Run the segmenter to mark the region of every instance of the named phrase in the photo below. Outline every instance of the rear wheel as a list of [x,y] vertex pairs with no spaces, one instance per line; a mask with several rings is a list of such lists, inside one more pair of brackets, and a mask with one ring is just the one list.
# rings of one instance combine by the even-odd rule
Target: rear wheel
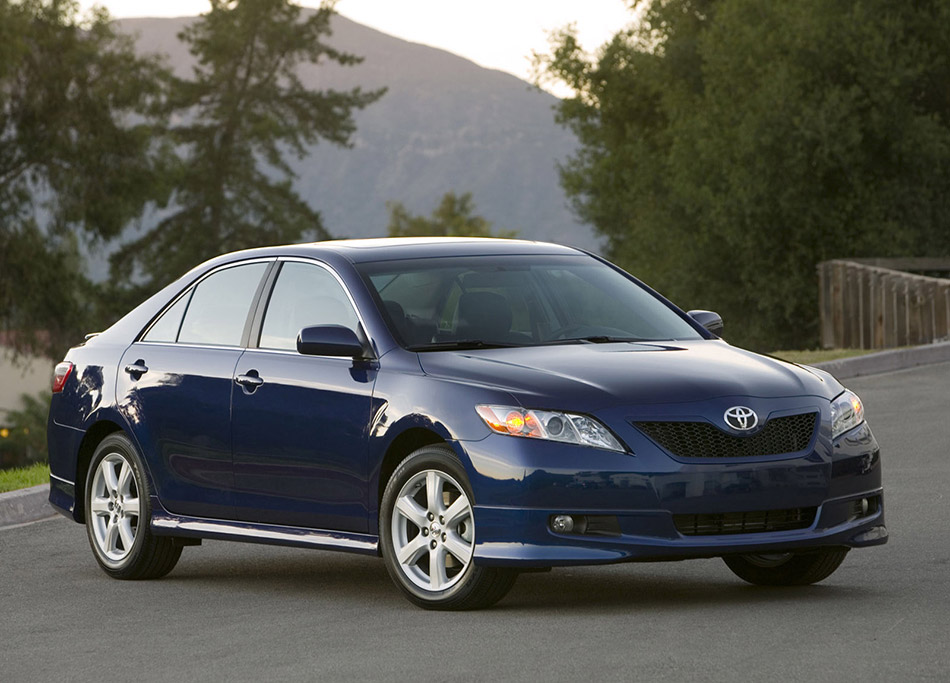
[[827,548],[811,552],[796,554],[792,553],[739,555],[723,557],[724,563],[740,578],[755,585],[782,586],[808,585],[819,582],[831,575],[842,563],[848,552],[848,548]]
[[396,584],[412,602],[426,609],[454,610],[475,609],[490,606],[502,598],[510,589],[517,575],[513,570],[476,566],[473,561],[476,531],[473,510],[473,497],[464,471],[451,449],[444,446],[428,446],[415,451],[397,467],[384,492],[380,515],[380,542],[387,569]]
[[149,527],[150,516],[149,491],[142,461],[130,440],[122,434],[113,434],[106,437],[98,446],[91,461],[85,488],[85,511],[87,535],[95,557],[102,569],[115,579],[147,579],[158,578],[168,573],[178,561],[182,548],[171,537],[154,537]]

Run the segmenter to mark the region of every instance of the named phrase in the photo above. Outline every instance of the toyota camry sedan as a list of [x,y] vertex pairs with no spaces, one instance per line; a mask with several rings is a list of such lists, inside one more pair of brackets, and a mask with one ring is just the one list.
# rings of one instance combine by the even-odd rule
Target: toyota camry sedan
[[155,579],[172,571],[184,548],[215,538],[381,555],[396,586],[415,604],[434,609],[483,608],[503,598],[520,572],[572,565],[720,557],[739,578],[757,585],[803,585],[825,580],[853,549],[886,543],[879,449],[858,398],[827,373],[734,348],[720,338],[722,320],[709,310],[684,312],[640,281],[597,256],[562,246],[526,241],[448,238],[344,241],[257,249],[228,254],[202,264],[69,353],[55,370],[48,432],[52,506],[85,527],[93,556],[107,575],[119,579]]

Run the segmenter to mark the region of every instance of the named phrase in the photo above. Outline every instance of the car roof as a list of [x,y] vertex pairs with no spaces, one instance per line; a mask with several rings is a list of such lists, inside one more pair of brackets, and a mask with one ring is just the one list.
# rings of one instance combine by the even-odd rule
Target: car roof
[[393,238],[349,239],[259,248],[225,255],[218,259],[231,261],[238,255],[241,259],[274,256],[305,256],[318,257],[333,254],[343,257],[353,263],[450,256],[507,255],[532,254],[575,255],[582,253],[575,248],[544,242],[510,239],[466,237],[401,237]]

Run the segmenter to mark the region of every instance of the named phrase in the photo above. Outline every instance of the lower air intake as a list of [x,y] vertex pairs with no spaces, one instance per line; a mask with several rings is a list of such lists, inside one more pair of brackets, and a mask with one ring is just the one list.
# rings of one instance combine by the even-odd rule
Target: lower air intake
[[679,533],[686,536],[719,535],[784,531],[808,528],[814,523],[817,507],[778,510],[711,514],[683,514],[673,515],[674,524]]

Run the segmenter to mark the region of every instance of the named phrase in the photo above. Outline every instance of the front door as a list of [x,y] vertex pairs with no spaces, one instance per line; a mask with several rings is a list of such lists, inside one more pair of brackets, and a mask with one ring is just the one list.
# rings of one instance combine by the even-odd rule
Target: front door
[[367,532],[368,469],[367,442],[376,365],[347,358],[304,356],[296,352],[296,336],[303,326],[337,324],[359,330],[358,315],[340,283],[329,270],[312,262],[284,261],[265,310],[258,339],[243,354],[235,367],[232,407],[233,464],[235,481],[234,505],[238,520],[355,532]]

